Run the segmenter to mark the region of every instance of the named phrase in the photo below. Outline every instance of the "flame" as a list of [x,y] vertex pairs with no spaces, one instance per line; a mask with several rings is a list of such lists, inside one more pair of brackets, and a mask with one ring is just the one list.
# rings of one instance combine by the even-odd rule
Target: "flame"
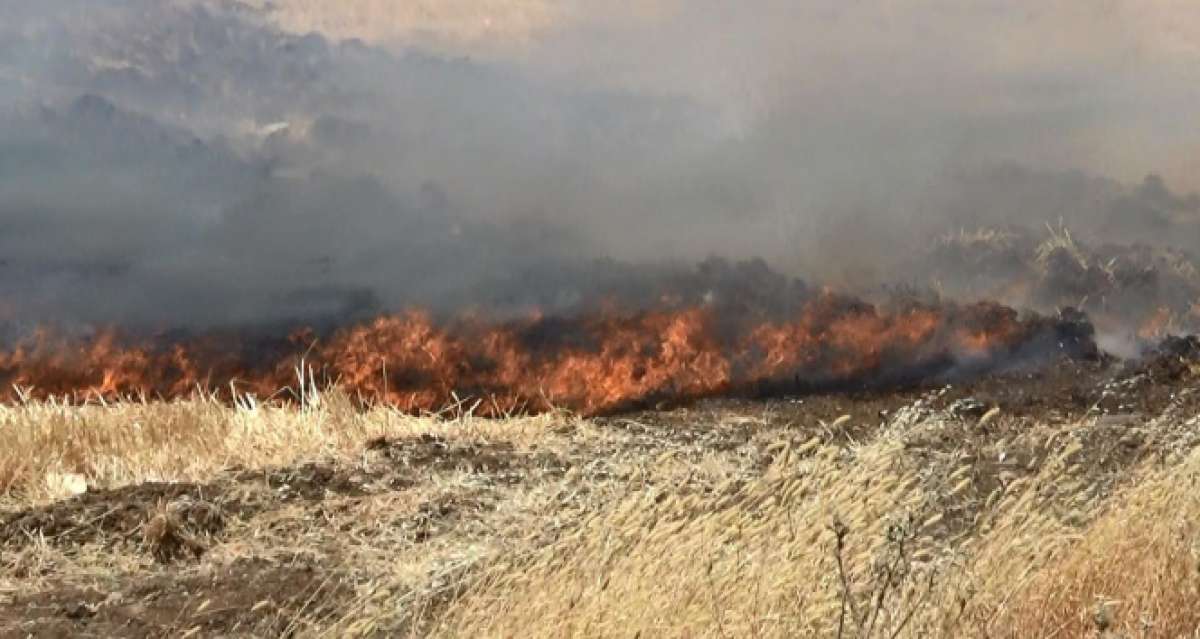
[[162,337],[134,338],[108,328],[82,340],[43,328],[0,352],[0,381],[4,388],[31,389],[36,396],[117,398],[131,396],[183,398],[197,391],[251,393],[264,399],[295,383],[298,368],[365,399],[383,401],[407,411],[436,411],[463,397],[485,399],[478,410],[486,414],[568,407],[585,414],[603,413],[650,400],[696,398],[751,389],[763,383],[862,384],[965,359],[1001,360],[1045,330],[1045,323],[1020,319],[1013,310],[996,304],[918,306],[888,311],[827,291],[815,294],[787,317],[704,305],[633,312],[607,306],[595,313],[569,317],[536,316],[500,324],[469,316],[440,322],[428,313],[415,310],[384,316],[319,337],[313,329],[300,329],[280,339],[217,333],[185,339]]
[[1160,306],[1144,318],[1137,332],[1138,337],[1145,341],[1159,340],[1171,333],[1174,328],[1175,317],[1171,309],[1165,306]]

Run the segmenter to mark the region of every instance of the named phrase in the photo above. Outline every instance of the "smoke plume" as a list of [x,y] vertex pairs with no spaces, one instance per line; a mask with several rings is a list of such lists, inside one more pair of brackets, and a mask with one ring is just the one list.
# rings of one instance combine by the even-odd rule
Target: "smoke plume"
[[[1185,273],[1200,245],[1188,123],[1196,86],[1199,15],[1165,15],[1156,4],[1051,2],[1039,6],[845,3],[715,2],[531,2],[447,3],[423,13],[365,0],[344,3],[114,0],[0,1],[0,320],[16,328],[38,325],[200,328],[359,319],[415,306],[439,312],[554,313],[607,297],[651,301],[705,258],[763,259],[774,271],[867,294],[898,284],[1049,310],[1069,303],[1108,313],[1117,298],[1140,311],[1113,314],[1122,330],[1137,330],[1160,306],[1185,316],[1198,290]],[[1012,246],[1015,278],[1034,282],[1021,290],[971,273],[946,237],[1018,238],[969,250],[971,259]],[[1070,229],[1075,266],[1048,258],[1038,247]],[[1156,283],[1122,298],[1121,264],[1131,273],[1152,268]],[[1151,247],[1140,254],[1103,247],[1134,242]]]

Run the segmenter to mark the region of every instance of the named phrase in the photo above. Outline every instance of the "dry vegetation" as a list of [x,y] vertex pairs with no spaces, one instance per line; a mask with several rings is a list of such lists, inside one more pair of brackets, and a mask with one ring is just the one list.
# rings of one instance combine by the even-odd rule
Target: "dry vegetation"
[[266,12],[284,29],[298,33],[318,32],[328,37],[341,38],[359,38],[376,42],[389,42],[423,37],[437,42],[446,40],[466,44],[502,45],[511,42],[521,42],[540,32],[553,27],[568,17],[569,12],[566,8],[544,0],[442,0],[399,3],[387,0],[343,0],[333,3],[316,0],[288,0],[269,2],[262,0],[236,0],[241,4]]
[[583,421],[564,414],[488,421],[462,414],[420,419],[386,409],[362,410],[337,393],[310,397],[304,407],[226,406],[213,401],[74,407],[37,402],[0,409],[5,448],[0,452],[0,636],[489,636],[1194,637],[1200,627],[1200,404],[1191,393],[1195,367],[1172,366],[1170,372],[1069,370],[1045,376],[994,379],[959,388],[785,401],[709,401],[689,408]]

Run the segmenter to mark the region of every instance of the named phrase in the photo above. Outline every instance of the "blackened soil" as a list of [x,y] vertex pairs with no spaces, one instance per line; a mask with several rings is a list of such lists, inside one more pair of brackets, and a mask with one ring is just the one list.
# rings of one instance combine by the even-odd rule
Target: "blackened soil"
[[203,573],[180,574],[164,573],[148,578],[143,575],[114,575],[102,584],[87,589],[66,585],[16,597],[12,604],[0,608],[0,637],[64,637],[286,636],[297,629],[304,619],[317,619],[342,611],[354,594],[345,576],[311,565],[278,565],[259,560],[244,560]]

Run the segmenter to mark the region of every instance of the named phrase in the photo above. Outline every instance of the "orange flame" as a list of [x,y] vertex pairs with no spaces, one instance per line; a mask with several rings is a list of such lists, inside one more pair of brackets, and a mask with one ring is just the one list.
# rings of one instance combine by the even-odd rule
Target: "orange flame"
[[794,315],[783,319],[744,311],[741,315],[704,306],[624,313],[610,309],[591,315],[568,318],[537,317],[499,324],[468,318],[438,324],[428,313],[413,310],[338,330],[323,340],[305,328],[284,339],[256,340],[217,334],[183,340],[127,338],[114,330],[102,330],[89,339],[71,339],[43,328],[0,354],[0,382],[7,388],[32,388],[37,396],[112,398],[139,394],[167,398],[185,397],[201,388],[220,393],[229,388],[265,398],[294,383],[299,365],[361,397],[384,401],[407,411],[435,411],[450,404],[455,396],[485,398],[479,409],[487,415],[516,410],[537,412],[557,405],[593,415],[653,399],[688,399],[749,389],[760,383],[869,384],[888,375],[941,362],[1001,359],[1036,337],[1046,326],[996,304],[925,306],[885,312],[827,291],[808,300]]
[[1164,306],[1160,306],[1143,320],[1137,332],[1139,338],[1146,341],[1161,339],[1171,332],[1175,318],[1170,308]]

